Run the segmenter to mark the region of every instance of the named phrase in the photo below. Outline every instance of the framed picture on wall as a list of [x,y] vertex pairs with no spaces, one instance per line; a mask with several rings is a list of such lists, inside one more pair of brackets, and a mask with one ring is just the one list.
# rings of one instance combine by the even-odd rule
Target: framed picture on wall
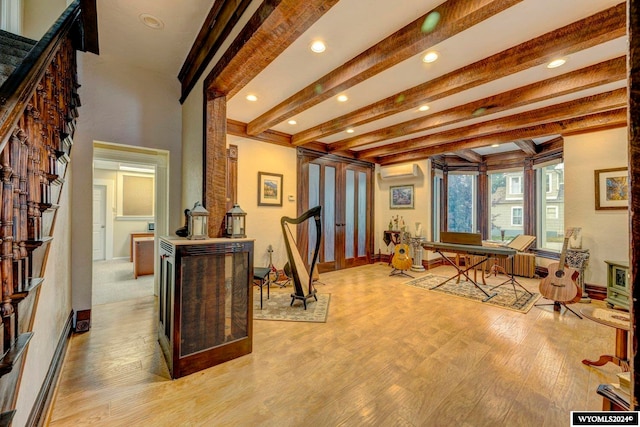
[[621,210],[628,209],[629,204],[628,173],[627,167],[595,170],[595,210]]
[[401,186],[390,186],[390,209],[414,209],[414,185],[403,185]]
[[283,198],[282,194],[283,190],[283,175],[279,174],[262,172],[258,172],[258,206],[282,206],[283,202],[282,203]]

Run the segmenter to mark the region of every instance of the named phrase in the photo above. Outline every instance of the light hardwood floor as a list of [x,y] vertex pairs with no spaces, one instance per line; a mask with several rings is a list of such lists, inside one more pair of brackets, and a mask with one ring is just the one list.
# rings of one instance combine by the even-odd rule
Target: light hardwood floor
[[[527,315],[404,285],[406,278],[388,276],[392,268],[380,263],[322,275],[318,291],[332,294],[327,323],[303,323],[254,320],[253,353],[177,380],[170,379],[155,336],[155,298],[149,297],[94,307],[92,331],[72,337],[50,417],[50,426],[108,425],[113,426],[464,426],[569,426],[570,410],[601,410],[602,398],[595,393],[598,384],[614,381],[619,368],[611,363],[599,368],[584,366],[580,360],[614,352],[615,331],[598,323],[534,306]],[[537,291],[539,280],[521,280],[529,289]],[[448,267],[439,267],[430,273],[448,275]]]

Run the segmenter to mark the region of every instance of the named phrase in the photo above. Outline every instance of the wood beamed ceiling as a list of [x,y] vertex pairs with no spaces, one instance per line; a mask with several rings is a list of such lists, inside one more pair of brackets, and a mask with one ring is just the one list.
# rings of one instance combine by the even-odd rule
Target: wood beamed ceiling
[[[562,149],[563,136],[627,126],[626,51],[626,4],[603,0],[589,0],[589,15],[577,13],[562,20],[558,3],[551,0],[455,0],[427,2],[428,8],[384,35],[371,34],[370,43],[351,48],[351,53],[335,52],[334,65],[311,70],[305,63],[318,60],[301,57],[317,26],[326,32],[339,29],[340,17],[354,10],[347,0],[309,1],[280,0],[262,3],[212,69],[205,81],[206,92],[227,98],[227,134],[292,147],[301,147],[384,165],[433,157],[476,163],[510,161]],[[409,63],[433,48],[444,56],[458,49],[471,59],[451,65],[433,66],[414,84],[403,73]],[[486,35],[495,43],[481,48],[482,57],[469,48],[470,40],[487,34],[487,28],[501,28],[514,42],[499,40],[499,35]],[[333,100],[336,95],[366,93],[368,99],[344,108]],[[554,26],[540,30],[519,28],[510,21],[518,17],[530,26],[554,15]],[[545,64],[557,57],[568,59],[569,68],[550,71]],[[265,104],[256,107],[244,99],[247,93],[256,93]],[[420,105],[433,105],[428,112],[413,114]],[[208,38],[198,46],[221,45]],[[189,79],[181,75],[182,88],[190,87]],[[425,32],[425,27],[435,15],[439,18]],[[295,128],[286,124],[291,118],[299,122]],[[495,144],[504,145],[500,150],[490,149]],[[279,69],[281,79],[272,78]],[[344,132],[348,129],[356,129],[351,135]],[[220,11],[226,6],[215,2]],[[200,57],[213,57],[211,52]]]

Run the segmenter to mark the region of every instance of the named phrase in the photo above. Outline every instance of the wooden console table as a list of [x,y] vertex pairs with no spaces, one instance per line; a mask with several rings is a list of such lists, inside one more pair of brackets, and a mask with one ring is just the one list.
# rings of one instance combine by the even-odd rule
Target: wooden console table
[[615,355],[601,355],[597,361],[592,361],[585,358],[581,363],[592,366],[602,366],[609,362],[614,363],[621,367],[623,371],[629,371],[628,346],[628,332],[630,329],[630,314],[622,311],[595,307],[590,307],[579,310],[585,317],[596,322],[616,329]]

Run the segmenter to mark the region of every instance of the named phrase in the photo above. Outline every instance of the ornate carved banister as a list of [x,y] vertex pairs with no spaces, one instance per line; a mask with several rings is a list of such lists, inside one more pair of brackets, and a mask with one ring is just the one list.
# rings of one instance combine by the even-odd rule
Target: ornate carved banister
[[80,24],[79,18],[81,13],[80,0],[75,0],[65,11],[40,41],[33,48],[18,67],[14,71],[0,88],[0,150],[4,149],[14,127],[18,122],[31,96],[41,81],[47,69],[53,61],[61,43],[69,37],[74,26]]

